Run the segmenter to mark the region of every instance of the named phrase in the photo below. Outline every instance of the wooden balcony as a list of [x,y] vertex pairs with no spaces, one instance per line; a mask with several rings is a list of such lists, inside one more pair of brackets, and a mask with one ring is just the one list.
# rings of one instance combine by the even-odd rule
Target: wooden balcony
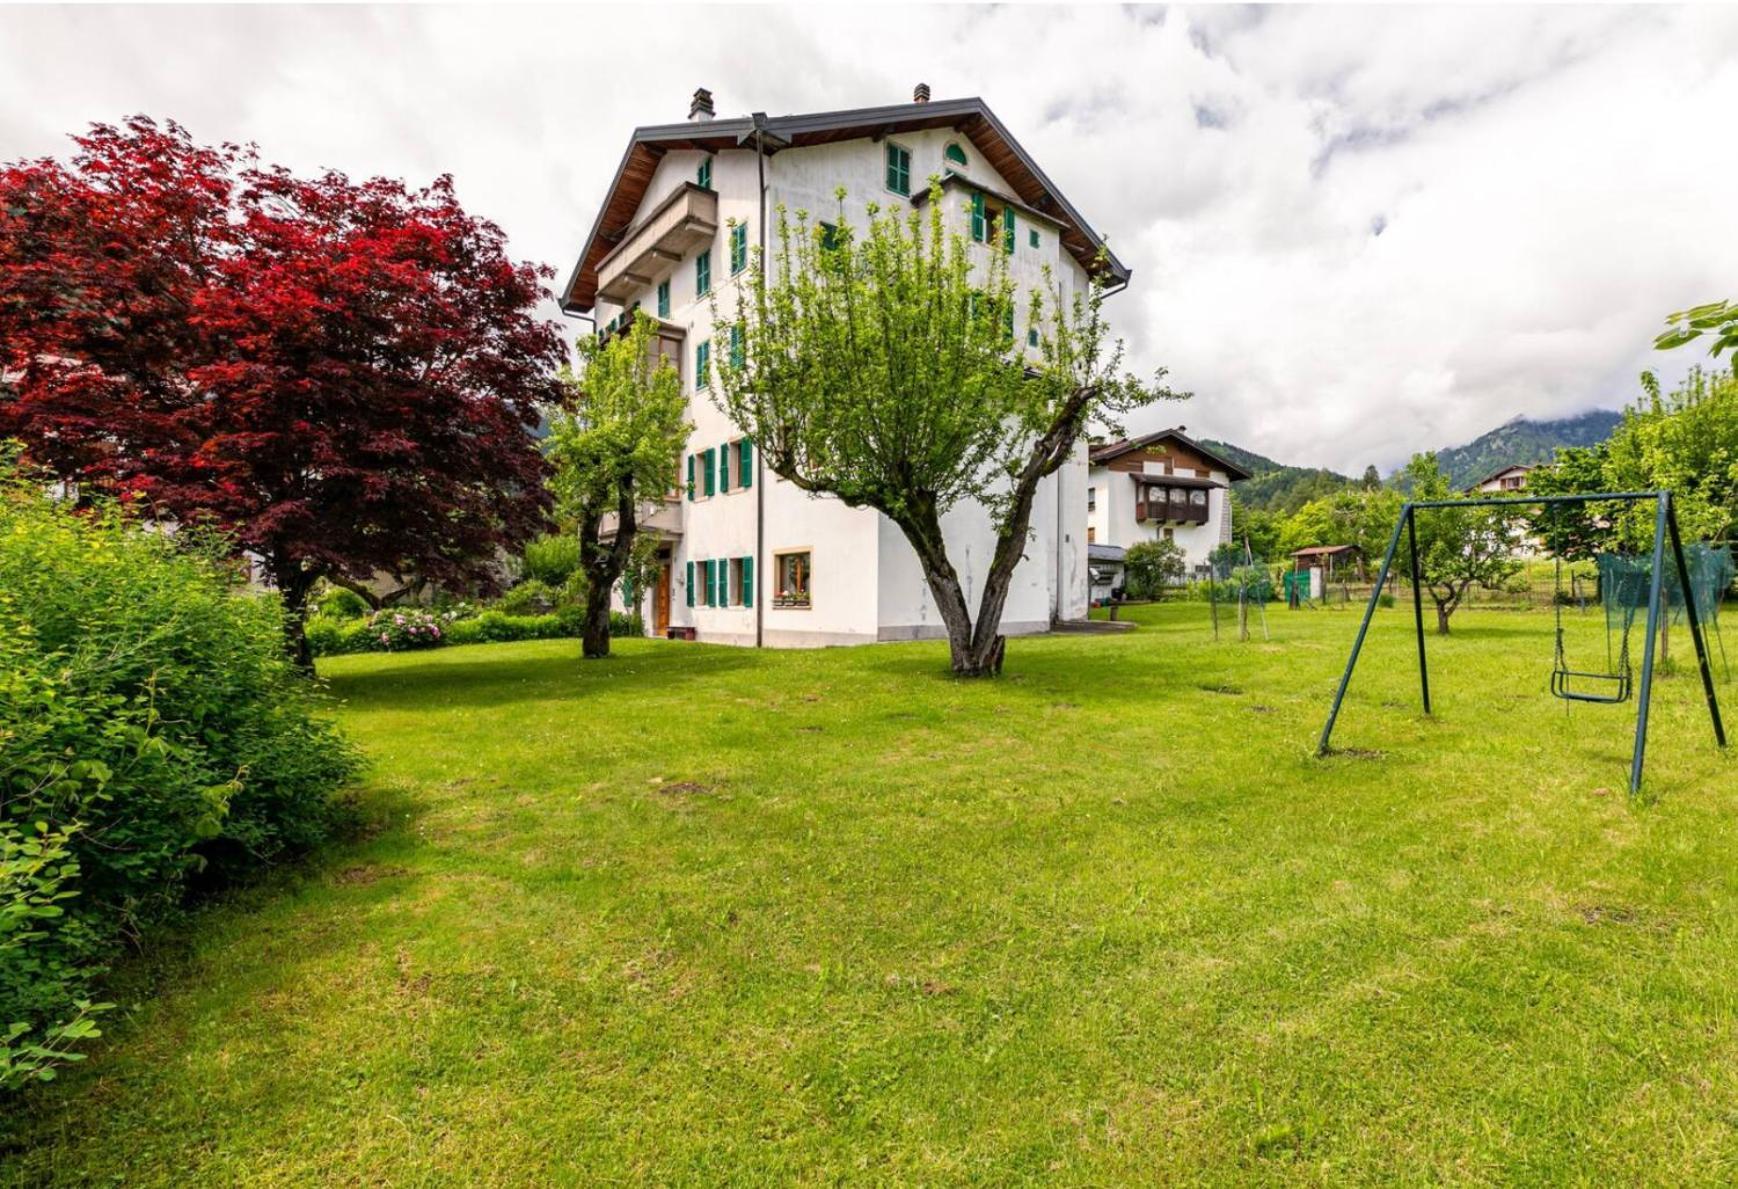
[[1209,518],[1209,507],[1205,504],[1197,504],[1155,499],[1148,502],[1136,502],[1136,521],[1183,525],[1205,525]]
[[718,230],[717,194],[692,183],[686,183],[656,207],[598,266],[598,298],[621,304],[670,274],[687,253],[712,242]]

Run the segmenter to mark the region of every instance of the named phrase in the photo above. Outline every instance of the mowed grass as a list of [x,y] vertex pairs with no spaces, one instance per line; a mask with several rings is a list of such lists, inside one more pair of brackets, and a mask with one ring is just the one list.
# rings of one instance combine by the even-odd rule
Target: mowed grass
[[[1738,1170],[1738,765],[1715,750],[1692,667],[1658,684],[1645,801],[1624,793],[1634,707],[1565,709],[1548,697],[1550,615],[1467,611],[1431,649],[1438,716],[1419,714],[1408,608],[1381,612],[1328,760],[1310,754],[1357,619],[1348,610],[1270,611],[1271,643],[1212,642],[1202,605],[1135,609],[1135,633],[1013,640],[1004,680],[953,682],[938,644],[777,653],[634,640],[607,663],[582,663],[575,641],[491,646],[323,663],[346,725],[375,761],[364,804],[378,829],[307,869],[200,913],[163,958],[122,971],[106,1044],[0,1124],[8,1180],[153,1183],[593,1183],[1294,1181],[1731,1182]],[[1571,619],[1574,649],[1603,658],[1596,615]]]

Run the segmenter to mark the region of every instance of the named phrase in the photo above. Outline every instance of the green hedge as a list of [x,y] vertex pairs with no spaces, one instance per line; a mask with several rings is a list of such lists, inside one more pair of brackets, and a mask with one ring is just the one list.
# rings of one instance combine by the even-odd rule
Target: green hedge
[[[365,652],[403,651],[407,648],[579,637],[582,632],[582,617],[577,609],[569,608],[543,615],[516,615],[492,609],[470,617],[449,620],[425,611],[388,609],[360,621],[338,621],[316,616],[308,621],[307,637],[316,657]],[[385,630],[392,619],[400,616],[439,624],[439,638],[403,642],[401,634]],[[617,637],[642,635],[642,621],[637,617],[613,611],[610,620],[611,635]]]
[[322,715],[317,693],[287,661],[279,600],[238,594],[229,567],[103,509],[80,512],[52,500],[0,460],[0,1090],[48,1076],[92,1028],[94,981],[122,941],[178,908],[191,881],[232,879],[322,841],[338,819],[332,792],[356,774],[358,758]]

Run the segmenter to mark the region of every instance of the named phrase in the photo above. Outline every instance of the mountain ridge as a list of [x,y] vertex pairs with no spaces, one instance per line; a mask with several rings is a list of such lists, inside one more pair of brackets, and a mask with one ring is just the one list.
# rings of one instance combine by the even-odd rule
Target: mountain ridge
[[[1605,441],[1622,421],[1622,413],[1609,410],[1594,410],[1569,417],[1541,420],[1518,415],[1466,443],[1436,450],[1438,460],[1454,489],[1463,490],[1505,466],[1549,463],[1562,446],[1593,446]],[[1288,514],[1308,502],[1361,481],[1326,468],[1289,465],[1223,440],[1202,438],[1202,445],[1250,472],[1253,478],[1235,483],[1236,496],[1244,506]]]

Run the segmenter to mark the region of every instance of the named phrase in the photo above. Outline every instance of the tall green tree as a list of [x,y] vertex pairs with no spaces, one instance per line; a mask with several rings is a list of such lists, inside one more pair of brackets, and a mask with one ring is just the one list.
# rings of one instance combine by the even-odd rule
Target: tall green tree
[[[828,227],[778,209],[774,260],[755,253],[732,314],[714,316],[732,342],[712,381],[712,398],[733,421],[754,436],[771,471],[799,488],[883,513],[899,528],[915,552],[948,634],[953,672],[964,677],[999,673],[1002,661],[1001,619],[1013,574],[1028,545],[1032,507],[1039,484],[1069,461],[1089,423],[1120,431],[1119,416],[1156,400],[1177,398],[1163,384],[1162,370],[1147,384],[1124,372],[1122,343],[1112,340],[1102,311],[1105,289],[1096,283],[1074,293],[1048,272],[1031,293],[1019,294],[999,245],[978,246],[944,224],[942,190],[932,181],[928,206],[902,214],[871,205],[861,234],[845,216],[842,190],[836,224]],[[991,514],[996,541],[973,608],[942,533],[942,516],[971,500]]]
[[587,582],[582,648],[587,659],[609,656],[609,600],[623,575],[644,570],[644,547],[637,548],[639,506],[661,498],[674,484],[680,452],[690,429],[678,369],[656,351],[656,321],[641,311],[624,334],[580,341],[581,369],[564,377],[570,393],[569,406],[553,415],[546,450],[555,470],[551,481],[558,517],[576,525],[580,543],[580,565]]
[[[1520,570],[1520,562],[1513,557],[1512,519],[1500,509],[1449,507],[1418,513],[1416,521],[1420,572],[1414,574],[1409,554],[1403,549],[1400,555],[1403,570],[1414,582],[1421,582],[1435,604],[1438,634],[1449,634],[1451,617],[1473,585],[1495,590]],[[1403,473],[1415,501],[1447,500],[1457,497],[1433,453],[1414,455]]]

